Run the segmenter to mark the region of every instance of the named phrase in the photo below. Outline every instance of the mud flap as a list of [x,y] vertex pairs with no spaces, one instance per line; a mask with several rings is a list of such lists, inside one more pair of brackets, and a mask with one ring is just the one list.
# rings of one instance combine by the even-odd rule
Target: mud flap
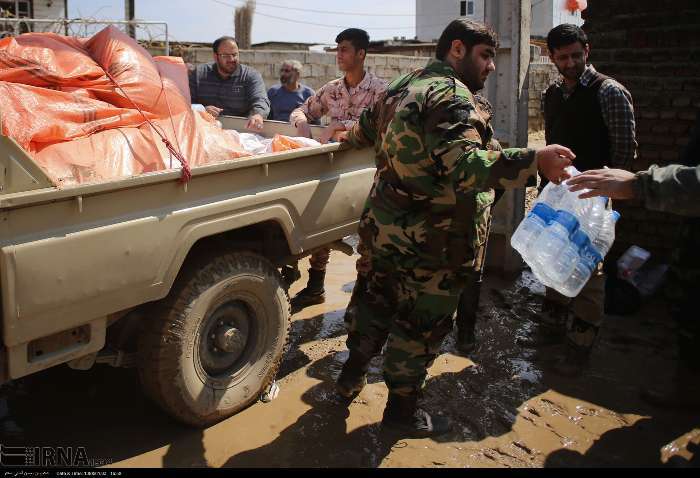
[[260,401],[264,403],[268,403],[275,399],[279,395],[280,387],[274,379],[263,391],[260,396]]

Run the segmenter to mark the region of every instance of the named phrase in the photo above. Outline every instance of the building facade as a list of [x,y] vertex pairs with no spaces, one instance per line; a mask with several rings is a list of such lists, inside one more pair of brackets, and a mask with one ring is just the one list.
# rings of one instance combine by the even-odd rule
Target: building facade
[[[416,39],[425,42],[432,42],[436,41],[447,24],[456,18],[465,17],[480,21],[484,20],[484,0],[416,0]],[[583,22],[580,11],[570,12],[567,8],[567,0],[531,0],[531,36],[538,37],[545,37],[551,28],[562,23],[571,23],[582,26]]]
[[15,22],[10,19],[32,18],[35,19],[61,19],[67,17],[67,0],[0,0],[0,36],[4,36],[29,32],[32,31],[56,31],[55,25],[38,24],[27,22]]
[[435,42],[449,22],[460,17],[465,17],[480,21],[484,19],[484,0],[416,0],[416,39],[423,42]]
[[567,0],[531,0],[531,37],[545,37],[552,28],[561,24],[568,23],[581,26],[583,22],[580,10],[572,12],[567,9]]

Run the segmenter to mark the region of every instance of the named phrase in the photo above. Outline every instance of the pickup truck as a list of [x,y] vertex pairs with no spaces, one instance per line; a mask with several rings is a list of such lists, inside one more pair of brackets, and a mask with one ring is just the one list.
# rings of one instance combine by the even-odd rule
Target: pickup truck
[[[246,158],[194,168],[190,183],[180,183],[180,170],[169,170],[108,182],[56,188],[32,159],[11,138],[0,136],[0,285],[2,305],[0,356],[0,384],[65,363],[76,369],[88,369],[95,363],[137,367],[144,392],[177,420],[193,426],[207,426],[233,414],[257,400],[273,382],[287,343],[290,320],[288,287],[297,277],[295,263],[319,246],[330,245],[342,249],[341,239],[354,233],[375,173],[373,154],[369,149],[357,151],[339,143]],[[278,133],[294,136],[294,130],[286,123],[266,121],[262,134],[268,136]],[[222,117],[223,127],[243,130],[245,118]]]

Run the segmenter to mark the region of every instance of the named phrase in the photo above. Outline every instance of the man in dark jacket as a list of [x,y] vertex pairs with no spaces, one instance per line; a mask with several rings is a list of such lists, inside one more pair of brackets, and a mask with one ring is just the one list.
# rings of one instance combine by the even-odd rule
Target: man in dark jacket
[[[631,94],[619,82],[596,71],[593,65],[587,63],[590,47],[586,34],[579,26],[564,23],[552,29],[547,38],[550,58],[562,75],[560,81],[550,86],[544,94],[545,132],[547,144],[559,144],[569,147],[575,154],[574,166],[580,171],[610,167],[629,169],[636,154],[635,123]],[[545,324],[538,335],[521,341],[521,345],[536,346],[559,342],[565,337],[565,353],[556,359],[553,369],[557,373],[568,376],[578,375],[586,365],[603,319],[605,277],[601,267],[593,275],[579,295],[572,300],[548,288],[543,306],[542,320]]]

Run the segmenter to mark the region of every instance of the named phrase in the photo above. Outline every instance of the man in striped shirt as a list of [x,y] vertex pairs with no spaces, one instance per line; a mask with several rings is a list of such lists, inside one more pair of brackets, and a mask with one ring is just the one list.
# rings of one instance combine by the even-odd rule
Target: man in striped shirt
[[[369,36],[364,30],[352,28],[343,31],[336,37],[337,49],[336,57],[339,69],[344,72],[344,77],[328,82],[323,86],[301,106],[293,111],[290,116],[290,123],[296,128],[299,136],[311,137],[309,122],[320,120],[325,115],[331,121],[318,139],[322,143],[327,143],[341,132],[350,130],[358,120],[364,109],[373,104],[386,90],[387,83],[364,69],[364,62],[369,44]],[[319,248],[311,255],[308,285],[291,300],[292,312],[296,312],[308,306],[323,303],[325,299],[324,285],[326,268],[329,261],[330,248]],[[359,271],[369,267],[369,260],[365,253],[365,249],[361,242],[357,248],[361,256],[357,265]]]
[[263,119],[267,117],[270,111],[270,104],[263,79],[259,72],[245,65],[240,64],[238,47],[234,39],[230,37],[221,37],[214,42],[213,46],[215,63],[200,65],[190,74],[189,82],[192,104],[203,104],[206,110],[214,117],[221,115],[242,116],[249,118],[246,128],[254,130],[261,130],[263,126]]

